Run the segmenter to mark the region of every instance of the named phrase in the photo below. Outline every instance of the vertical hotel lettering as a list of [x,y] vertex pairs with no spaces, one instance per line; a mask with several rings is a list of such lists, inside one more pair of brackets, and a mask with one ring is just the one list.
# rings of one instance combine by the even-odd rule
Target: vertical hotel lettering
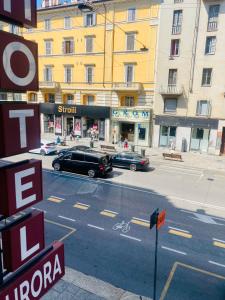
[[[48,246],[45,245],[44,230],[44,213],[39,211],[26,211],[25,209],[36,203],[40,202],[43,198],[42,175],[42,166],[41,161],[32,159],[10,164],[0,167],[0,189],[1,193],[0,210],[0,230],[2,242],[0,251],[4,254],[0,258],[0,298],[5,300],[36,299],[44,295],[65,273],[64,258],[64,246],[60,241]],[[38,58],[37,44],[10,33],[0,31],[0,64],[1,68],[0,81],[0,90],[15,92],[25,92],[29,90],[38,91]],[[1,102],[0,107],[0,135],[3,139],[0,144],[0,158],[23,153],[40,146],[40,106],[23,102]],[[27,27],[36,26],[36,0],[20,0],[14,1],[4,0],[0,8],[0,20]],[[6,219],[22,211],[15,220],[8,222]],[[20,72],[21,68],[28,69],[27,73],[22,76]],[[3,260],[5,270],[3,271]]]

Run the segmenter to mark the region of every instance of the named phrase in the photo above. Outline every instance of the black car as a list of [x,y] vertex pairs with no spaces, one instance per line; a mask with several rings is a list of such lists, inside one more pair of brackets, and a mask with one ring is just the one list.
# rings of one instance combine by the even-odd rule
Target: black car
[[116,167],[119,167],[128,168],[133,171],[140,170],[144,170],[148,168],[149,164],[149,159],[145,158],[144,158],[137,153],[131,152],[123,152],[112,156],[112,165]]
[[71,151],[90,151],[93,149],[88,146],[84,145],[78,145],[76,146],[72,146],[74,147],[59,150],[58,153],[59,156],[66,153],[66,152]]
[[80,151],[68,151],[60,156],[53,160],[52,167],[57,171],[63,170],[73,172],[88,174],[89,177],[104,176],[112,171],[112,165],[111,158],[107,155],[94,151],[88,152],[84,151]]

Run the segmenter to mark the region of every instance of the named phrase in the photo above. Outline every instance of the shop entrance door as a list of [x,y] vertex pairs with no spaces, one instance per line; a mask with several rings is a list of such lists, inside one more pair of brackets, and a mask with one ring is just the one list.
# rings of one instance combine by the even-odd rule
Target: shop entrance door
[[128,139],[129,142],[134,142],[135,125],[134,123],[121,123],[121,132],[122,140]]
[[223,127],[222,138],[221,146],[220,153],[221,155],[225,155],[225,127]]
[[171,147],[172,143],[173,144],[175,145],[176,135],[176,131],[177,127],[173,126],[161,126],[160,131],[160,138],[159,145],[162,147]]
[[67,135],[70,135],[71,131],[75,128],[72,127],[74,126],[73,123],[73,118],[69,117],[67,117],[66,127],[67,125],[66,130]]
[[198,128],[194,128],[192,129],[191,144],[190,149],[194,151],[208,152],[206,151],[208,150],[209,138],[210,130],[208,129]]

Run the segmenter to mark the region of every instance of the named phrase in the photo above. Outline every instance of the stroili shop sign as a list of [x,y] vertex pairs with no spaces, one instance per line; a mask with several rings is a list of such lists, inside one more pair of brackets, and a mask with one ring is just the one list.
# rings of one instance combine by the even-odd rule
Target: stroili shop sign
[[124,108],[126,109],[112,109],[112,118],[115,120],[121,120],[138,121],[148,121],[150,118],[150,111],[144,110],[130,109]]

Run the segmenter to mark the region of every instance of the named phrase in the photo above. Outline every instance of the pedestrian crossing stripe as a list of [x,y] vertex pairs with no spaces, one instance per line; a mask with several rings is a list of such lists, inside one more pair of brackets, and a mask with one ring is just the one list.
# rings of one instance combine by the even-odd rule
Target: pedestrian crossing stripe
[[73,207],[76,208],[84,210],[88,210],[90,206],[90,205],[85,204],[77,202]]
[[65,200],[65,199],[58,197],[54,196],[50,196],[48,199],[48,201],[50,201],[56,203],[60,203]]
[[104,210],[100,212],[101,215],[109,217],[114,218],[118,215],[118,213],[111,211],[108,210]]
[[147,227],[149,228],[150,226],[150,222],[146,220],[141,219],[133,217],[131,221],[131,223],[142,226]]
[[222,248],[225,248],[225,243],[220,242],[216,241],[214,241],[213,244],[214,246]]

